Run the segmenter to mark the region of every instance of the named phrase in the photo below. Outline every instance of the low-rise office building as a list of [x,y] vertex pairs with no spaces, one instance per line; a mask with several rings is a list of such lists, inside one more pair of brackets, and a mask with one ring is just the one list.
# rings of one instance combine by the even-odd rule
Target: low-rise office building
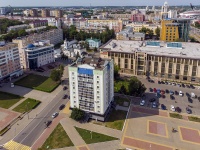
[[0,42],[0,74],[0,81],[6,78],[12,79],[10,78],[17,76],[24,74],[23,73],[23,72],[20,65],[19,52],[17,44],[14,43],[10,43]]
[[54,53],[54,45],[49,42],[50,41],[40,41],[33,44],[28,44],[27,46],[20,50],[20,62],[23,69],[35,69],[42,66],[50,63],[55,62]]
[[195,82],[200,83],[200,51],[198,43],[177,43],[175,42],[169,43],[150,41],[122,41],[112,40],[100,47],[100,58],[109,58],[114,60],[114,63],[120,67],[120,72],[125,74],[134,75],[145,75],[155,77],[159,79],[174,80],[185,82]]
[[88,114],[90,118],[102,121],[105,121],[105,119],[110,109],[112,102],[114,99],[114,69],[113,60],[109,59],[93,58],[79,58],[79,59],[68,67],[69,76],[70,98],[70,107],[73,108],[78,108],[84,111]]

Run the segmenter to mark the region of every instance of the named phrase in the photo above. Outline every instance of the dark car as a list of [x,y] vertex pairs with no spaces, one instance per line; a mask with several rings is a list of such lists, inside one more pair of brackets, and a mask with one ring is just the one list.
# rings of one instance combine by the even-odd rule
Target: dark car
[[188,98],[188,102],[193,103],[193,100],[190,98]]
[[175,91],[175,95],[179,95],[178,91]]
[[154,80],[150,79],[148,80],[150,83],[154,83]]
[[186,111],[189,115],[190,113],[191,115],[192,111],[190,108],[186,107]]
[[66,90],[68,88],[65,86],[64,85],[63,90]]
[[170,95],[170,99],[173,100],[176,98],[172,95]]
[[186,92],[186,96],[189,97],[190,97],[190,94]]
[[153,89],[151,88],[149,88],[149,92],[153,92]]
[[158,81],[158,84],[161,84],[161,81]]
[[165,84],[165,82],[163,81],[161,81],[161,84]]
[[168,85],[168,83],[169,82],[165,81],[165,84]]
[[63,97],[63,99],[66,99],[67,97],[66,93]]
[[181,113],[181,108],[180,107],[176,107],[175,110],[176,112]]
[[184,88],[185,88],[185,86],[182,82],[181,86]]
[[168,88],[167,90],[166,88],[165,93],[167,93],[168,95],[169,91]]
[[162,110],[166,110],[166,106],[163,104],[161,104],[161,108]]
[[53,121],[49,120],[46,122],[46,127],[48,127],[52,122]]
[[153,102],[157,100],[155,98],[151,98],[149,101],[149,102]]
[[150,77],[148,76],[145,77],[147,78],[145,79],[150,80]]
[[187,88],[190,88],[190,85],[186,85]]
[[59,110],[62,110],[65,106],[63,103],[61,106],[60,104]]
[[194,89],[196,88],[192,85],[189,86],[193,89]]
[[162,98],[165,98],[165,95],[162,95]]

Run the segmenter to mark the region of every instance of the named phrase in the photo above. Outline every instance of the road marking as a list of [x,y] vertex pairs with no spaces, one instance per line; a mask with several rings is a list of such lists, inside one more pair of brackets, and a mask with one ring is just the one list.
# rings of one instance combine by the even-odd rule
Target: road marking
[[31,150],[31,147],[21,144],[12,140],[8,142],[3,146],[3,147],[9,150]]

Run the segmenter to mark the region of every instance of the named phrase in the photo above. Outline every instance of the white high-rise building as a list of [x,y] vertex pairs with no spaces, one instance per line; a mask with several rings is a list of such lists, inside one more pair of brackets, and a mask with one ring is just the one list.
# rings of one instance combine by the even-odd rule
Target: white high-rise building
[[78,108],[88,113],[90,118],[102,121],[104,121],[113,101],[114,97],[114,68],[113,61],[112,59],[90,58],[79,58],[79,59],[68,67],[69,72],[69,76],[70,98],[70,108]]
[[166,3],[165,1],[164,6],[162,6],[161,11],[162,12],[167,13],[168,11],[168,6],[169,8],[167,1]]

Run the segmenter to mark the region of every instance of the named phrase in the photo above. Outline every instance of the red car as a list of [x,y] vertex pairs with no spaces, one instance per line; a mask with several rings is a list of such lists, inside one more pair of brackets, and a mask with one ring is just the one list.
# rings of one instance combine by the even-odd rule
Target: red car
[[161,90],[161,94],[164,95],[165,93],[165,91],[163,90]]
[[157,89],[155,88],[153,90],[155,94],[157,91]]

